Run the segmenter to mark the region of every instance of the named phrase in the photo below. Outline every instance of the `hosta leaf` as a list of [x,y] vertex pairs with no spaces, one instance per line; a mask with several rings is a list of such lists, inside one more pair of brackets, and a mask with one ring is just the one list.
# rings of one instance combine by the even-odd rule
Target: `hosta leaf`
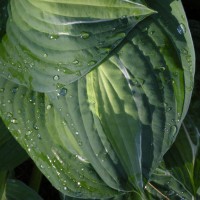
[[8,179],[6,184],[6,188],[5,193],[6,199],[11,199],[20,200],[24,199],[29,200],[42,200],[42,198],[33,190],[20,181],[12,179]]
[[23,85],[33,88],[38,91],[52,91],[58,88],[76,80],[98,65],[109,55],[111,51],[119,45],[133,27],[139,22],[154,12],[148,8],[141,4],[136,3],[132,1],[112,0],[98,1],[90,0],[86,1],[82,0],[74,2],[69,0],[61,1],[45,1],[21,0],[17,1],[11,0],[9,10],[9,19],[7,23],[7,33],[0,46],[1,55],[0,59],[1,75],[2,76]]
[[151,182],[148,183],[145,187],[145,192],[148,200],[149,199],[153,199],[151,200],[160,199],[174,200],[181,199],[179,200],[187,199],[185,200],[193,199],[193,195],[189,192],[179,180],[171,174],[171,172],[164,167],[162,166],[158,167],[151,177]]
[[183,124],[179,134],[175,142],[172,147],[167,153],[164,158],[167,167],[175,178],[184,185],[185,188],[196,198],[198,188],[200,187],[200,182],[199,180],[200,176],[200,171],[199,173],[200,167],[200,134],[198,129],[193,122],[190,117],[186,117],[186,119]]
[[196,199],[200,198],[198,191],[200,187],[199,177],[200,177],[199,171],[200,165],[199,158],[200,160],[200,146],[199,148],[200,140],[200,136],[199,131],[189,116],[187,116],[178,135],[175,142],[170,150],[166,154],[164,157],[164,161],[165,165],[159,167],[153,174],[151,178],[151,182],[146,185],[146,190],[155,198],[167,197],[169,199]]
[[[140,142],[140,126],[134,102],[131,98],[130,90],[123,75],[115,65],[109,62],[105,62],[99,69],[92,72],[85,77],[81,79],[76,83],[72,84],[65,88],[61,89],[59,93],[50,93],[48,94],[53,104],[65,119],[69,127],[74,134],[77,135],[82,144],[82,148],[87,156],[94,168],[105,182],[110,186],[119,190],[119,186],[125,189],[127,184],[127,176],[135,187],[142,188],[142,182],[140,160],[141,154],[139,146]],[[104,116],[104,112],[98,110],[98,105],[103,105],[107,108],[105,113],[107,121],[101,120],[100,114]],[[121,84],[115,85],[115,81],[121,80]],[[103,104],[98,98],[106,98]],[[115,76],[115,80],[111,81],[111,76]],[[126,173],[122,169],[121,165],[124,166]],[[95,97],[98,93],[101,97]],[[132,145],[138,142],[138,146]],[[99,88],[99,84],[104,88]],[[113,121],[110,117],[114,116]],[[134,151],[134,158],[131,158],[133,154]],[[66,94],[62,92],[66,90]],[[126,101],[126,99],[130,99],[130,101]],[[125,130],[125,124],[127,127]]]
[[20,146],[9,132],[3,123],[1,119],[0,120],[0,161],[1,159],[0,166],[0,170],[10,170],[14,168],[20,164],[28,158],[28,156],[22,147]]
[[147,177],[150,171],[155,168],[159,161],[175,139],[182,120],[184,117],[189,105],[193,85],[194,67],[194,51],[187,23],[184,17],[184,12],[180,1],[157,1],[153,0],[148,2],[148,6],[158,11],[158,15],[152,16],[140,23],[126,39],[127,41],[121,49],[112,60],[116,63],[123,73],[126,78],[132,92],[138,111],[139,116],[142,126],[142,154],[143,172]]
[[1,78],[0,87],[4,88],[4,92],[0,93],[1,105],[6,105],[1,107],[1,114],[4,118],[4,120],[12,133],[21,145],[28,153],[43,173],[54,185],[58,189],[69,196],[89,198],[87,197],[98,198],[106,198],[114,196],[119,193],[113,190],[106,185],[105,184],[94,170],[83,153],[82,149],[80,147],[81,144],[76,141],[75,136],[69,129],[65,123],[60,117],[57,112],[44,94],[34,92],[22,86],[18,86],[14,83]]
[[[171,0],[149,0],[146,5],[159,13],[143,19],[153,12],[146,7],[132,1],[82,1],[78,0],[75,5],[67,1],[39,1],[11,0],[10,10],[10,18],[7,24],[7,32],[0,47],[1,53],[0,58],[2,70],[0,88],[4,88],[4,92],[0,94],[1,104],[1,116],[15,137],[57,189],[66,195],[76,198],[111,198],[140,199],[144,198],[143,187],[149,180],[153,180],[155,170],[159,165],[163,156],[175,140],[176,136],[189,105],[193,85],[194,67],[194,52],[188,27],[181,1]],[[175,188],[184,187],[176,179],[174,183]],[[105,12],[99,9],[103,6],[107,9],[108,4],[111,12]],[[87,6],[88,12],[79,8]],[[64,13],[67,4],[71,8]],[[157,184],[163,184],[160,177]],[[137,13],[132,15],[131,9]],[[12,113],[12,117],[8,117],[8,113]],[[47,93],[33,92],[34,90]],[[153,198],[154,194],[148,193]]]
[[[142,141],[135,135],[138,146],[142,145],[143,158],[142,159],[143,174],[148,178],[149,172],[157,166],[159,161],[175,139],[177,133],[182,120],[188,107],[193,82],[194,66],[194,52],[192,46],[190,35],[186,21],[183,25],[176,12],[174,15],[178,17],[170,16],[171,6],[174,12],[177,9],[184,14],[180,2],[173,2],[170,7],[168,2],[165,2],[165,8],[160,3],[156,7],[160,15],[147,19],[138,25],[127,38],[126,42],[119,52],[114,56],[110,60],[112,64],[102,63],[103,70],[107,70],[105,74],[108,76],[108,69],[112,69],[114,74],[114,65],[120,68],[129,85],[129,92],[132,96],[136,104],[135,110],[138,112],[141,125],[142,137]],[[90,105],[90,109],[100,118],[100,122],[106,131],[106,135],[117,153],[120,157],[119,151],[123,148],[116,149],[120,145],[121,139],[109,136],[113,134],[119,133],[121,127],[125,133],[128,122],[123,124],[121,117],[121,125],[117,131],[116,124],[112,122],[113,116],[117,115],[117,109],[113,111],[106,108],[107,102],[112,100],[113,106],[117,108],[118,104],[114,102],[110,96],[113,96],[114,90],[105,90],[98,89],[94,90],[92,87],[98,88],[98,80],[103,85],[108,85],[105,80],[98,77],[93,80],[93,86],[91,81],[88,84],[88,97],[81,96],[81,99],[87,98],[90,104],[95,104],[95,107]],[[60,110],[65,118],[68,111],[65,104],[72,105],[77,97],[70,101],[62,102],[58,103],[58,99],[54,104],[61,108]],[[114,75],[107,78],[108,80],[115,79],[122,82],[122,78],[117,79]],[[77,115],[74,120],[73,123],[82,115],[76,113],[71,115]],[[166,18],[170,18],[170,26],[166,26]],[[86,77],[87,81],[92,74],[97,72],[93,71]],[[153,7],[156,1],[152,1],[150,5]],[[71,113],[78,109],[72,107]],[[121,160],[124,166],[127,160]],[[186,52],[188,60],[183,57]],[[107,96],[105,101],[101,95]],[[75,92],[71,91],[70,92],[72,97]],[[118,92],[114,99],[121,94]],[[114,139],[117,145],[114,148]],[[118,88],[118,83],[113,85]],[[126,139],[125,147],[129,140]],[[123,112],[127,115],[127,110]],[[107,113],[112,115],[107,117]],[[135,57],[132,59],[132,54]],[[92,89],[94,91],[92,96]]]

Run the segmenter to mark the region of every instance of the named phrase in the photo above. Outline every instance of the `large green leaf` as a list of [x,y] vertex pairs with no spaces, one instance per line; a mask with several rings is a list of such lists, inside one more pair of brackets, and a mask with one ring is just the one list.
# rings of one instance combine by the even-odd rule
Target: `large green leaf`
[[133,27],[139,22],[154,12],[143,5],[130,1],[112,0],[98,1],[90,0],[86,1],[82,0],[74,2],[69,0],[61,1],[49,1],[21,0],[17,1],[11,0],[9,10],[10,14],[7,24],[7,34],[3,40],[0,47],[1,55],[0,62],[1,72],[1,76],[8,78],[20,84],[33,88],[38,91],[50,91],[55,90],[76,80],[87,73],[93,68],[101,63],[108,55],[111,51],[119,45]]
[[[59,94],[57,92],[48,94],[53,104],[65,120],[67,125],[78,138],[77,139],[81,141],[83,150],[96,171],[108,185],[117,189],[119,184],[125,189],[127,182],[123,183],[123,178],[126,182],[127,178],[136,187],[142,188],[142,183],[141,160],[140,162],[141,153],[139,145],[140,143],[140,124],[133,99],[126,81],[121,72],[115,65],[109,62],[105,62],[96,70],[87,75],[87,77],[81,79],[76,83],[70,85],[66,88],[61,90]],[[103,110],[103,104],[106,108],[105,113],[97,110],[100,104]],[[110,118],[108,122],[101,119],[101,115],[105,115],[106,118]],[[105,102],[102,103],[98,98],[105,98]],[[120,81],[121,84],[115,84],[115,81]],[[102,95],[102,97],[96,97],[97,94]],[[113,75],[115,79],[110,79]],[[121,179],[121,184],[117,183]],[[62,92],[66,90],[66,94]],[[130,98],[130,102],[126,100]],[[127,127],[123,127],[125,123]],[[138,142],[138,146],[132,144],[136,144]],[[134,157],[132,158],[133,153],[134,153]],[[124,167],[125,173],[122,167]]]
[[20,200],[24,199],[29,200],[42,200],[42,198],[33,190],[20,181],[12,179],[8,179],[6,184],[5,195],[6,198],[4,199],[13,200]]
[[[64,194],[77,198],[113,198],[140,199],[144,198],[143,187],[154,175],[154,171],[162,160],[163,156],[175,140],[182,121],[188,109],[193,86],[194,66],[194,52],[189,30],[183,9],[180,1],[172,0],[149,0],[146,5],[159,13],[144,19],[153,12],[146,7],[133,1],[77,1],[75,5],[68,0],[53,1],[10,0],[10,18],[7,24],[7,32],[0,47],[1,52],[0,57],[2,71],[0,81],[0,88],[4,88],[0,94],[1,104],[0,110],[2,118],[14,136],[53,185]],[[180,183],[175,183],[178,188]],[[87,13],[83,7],[87,7]],[[105,11],[109,6],[109,12]]]
[[200,186],[200,134],[198,129],[193,122],[189,117],[187,117],[183,124],[183,128],[181,129],[176,141],[172,147],[164,157],[167,168],[168,168],[176,179],[183,184],[192,195],[196,198],[197,192]]
[[175,142],[170,150],[166,154],[164,157],[164,165],[159,166],[151,178],[151,182],[146,185],[146,189],[151,197],[154,199],[158,198],[165,197],[169,199],[199,199],[200,197],[198,191],[200,187],[200,183],[199,179],[200,175],[199,171],[200,167],[200,136],[198,128],[196,127],[194,123],[189,116],[187,116],[178,135]]
[[[82,197],[86,198],[90,197],[99,198],[104,197],[106,198],[114,196],[118,193],[107,186],[104,183],[94,170],[83,153],[80,141],[78,142],[67,126],[65,125],[65,121],[59,116],[57,112],[44,94],[31,91],[22,86],[18,86],[14,83],[1,78],[0,85],[1,88],[5,88],[4,92],[0,94],[1,102],[6,105],[1,107],[1,115],[6,117],[3,119],[5,120],[9,129],[18,141],[36,163],[38,167],[43,173],[54,185],[58,189],[69,196]],[[14,88],[16,92],[12,92]]]

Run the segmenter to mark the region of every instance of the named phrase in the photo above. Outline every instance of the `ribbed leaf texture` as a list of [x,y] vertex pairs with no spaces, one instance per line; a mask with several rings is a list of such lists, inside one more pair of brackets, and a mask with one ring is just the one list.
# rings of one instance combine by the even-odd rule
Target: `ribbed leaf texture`
[[163,156],[175,140],[181,123],[187,112],[193,87],[194,65],[194,50],[185,14],[180,0],[150,0],[146,1],[106,0],[79,0],[75,1],[67,0],[11,0],[8,7],[9,17],[6,27],[6,32],[0,44],[0,109],[2,118],[13,135],[34,161],[43,173],[57,189],[66,195],[77,198],[94,199],[104,199],[108,198],[119,199],[140,199],[145,198],[144,187],[162,160]]

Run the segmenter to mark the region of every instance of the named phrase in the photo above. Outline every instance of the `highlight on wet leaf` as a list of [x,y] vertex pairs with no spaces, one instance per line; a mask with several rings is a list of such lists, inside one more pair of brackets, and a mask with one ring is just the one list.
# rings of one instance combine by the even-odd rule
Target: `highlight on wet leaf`
[[[195,54],[187,20],[180,0],[75,0],[11,0],[2,2],[4,9],[0,9],[0,62],[0,115],[7,128],[17,143],[12,145],[19,144],[18,151],[23,152],[22,147],[35,164],[33,174],[39,174],[39,181],[33,179],[29,186],[39,188],[41,178],[43,174],[60,193],[61,199],[111,199],[115,200],[148,199],[174,199],[178,197],[188,199],[195,197],[197,193],[199,185],[198,181],[191,179],[194,166],[189,164],[190,172],[182,176],[187,169],[180,164],[186,160],[176,158],[175,152],[179,152],[183,144],[190,144],[191,150],[196,145],[187,132],[186,128],[179,129],[188,111],[194,83]],[[5,191],[4,187],[8,184],[7,192],[18,195],[16,188],[37,196],[29,187],[25,187],[21,182],[12,182],[7,177],[9,172],[0,170],[0,174],[4,179],[0,185],[0,197]],[[19,163],[26,158],[18,156],[13,164]],[[194,151],[191,155],[196,159]]]

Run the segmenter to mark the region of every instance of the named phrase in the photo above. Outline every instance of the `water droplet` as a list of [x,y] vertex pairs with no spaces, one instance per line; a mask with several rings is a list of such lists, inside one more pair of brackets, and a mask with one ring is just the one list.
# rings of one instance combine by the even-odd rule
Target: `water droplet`
[[80,186],[82,184],[79,182],[77,182],[77,185]]
[[150,33],[152,36],[155,32],[156,31],[151,31]]
[[170,127],[170,134],[171,142],[174,142],[174,137],[176,136],[177,130],[177,126],[174,125]]
[[29,65],[30,69],[31,68],[35,65],[34,62],[31,62]]
[[31,150],[31,148],[28,148],[28,152],[32,151]]
[[67,187],[62,188],[66,191],[67,189]]
[[27,136],[31,135],[32,131],[30,130],[28,130],[26,134],[26,136]]
[[88,39],[90,36],[91,35],[87,32],[82,32],[80,36],[81,36],[82,39]]
[[170,191],[166,194],[169,196],[171,196],[175,194],[175,192],[171,190],[172,191]]
[[163,103],[165,108],[166,107],[168,106],[168,103],[165,102]]
[[41,135],[40,134],[37,135],[39,140],[40,138],[41,140]]
[[58,81],[60,79],[59,75],[55,75],[53,78],[53,80]]
[[11,118],[13,116],[11,112],[8,112],[7,115],[8,118]]
[[18,90],[18,87],[13,87],[11,90],[14,95]]
[[44,166],[42,165],[39,166],[43,169],[44,169]]
[[166,68],[164,67],[160,67],[157,69],[161,72],[165,71]]
[[50,34],[49,33],[48,38],[52,40],[57,40],[59,37],[59,35],[55,34]]
[[0,93],[4,92],[5,89],[4,88],[0,88]]
[[165,134],[166,133],[170,132],[169,131],[169,130],[166,126],[164,129]]
[[80,133],[76,132],[74,133],[77,135]]
[[126,24],[128,24],[128,20],[127,16],[123,15],[125,16],[123,16],[120,18],[120,22],[125,25]]
[[18,122],[16,118],[12,118],[14,119],[11,119],[11,123],[15,124],[19,123]]
[[46,110],[50,110],[52,107],[52,106],[50,103],[49,106],[48,104],[46,108],[48,109]]
[[37,124],[34,124],[33,127],[35,130],[39,130],[39,128]]
[[64,96],[66,96],[67,92],[67,89],[66,88],[62,88],[59,93],[59,95]]
[[178,33],[182,35],[182,34],[186,33],[186,29],[185,25],[181,23],[181,24],[178,25],[177,29]]
[[169,107],[165,110],[168,112],[172,110],[172,107]]
[[79,62],[78,60],[74,60],[73,63],[74,64],[76,65],[80,63]]
[[95,60],[91,60],[88,64],[88,66],[91,66],[96,64],[97,62]]
[[44,53],[43,56],[44,57],[46,58],[47,56],[48,58],[48,54],[46,53]]

